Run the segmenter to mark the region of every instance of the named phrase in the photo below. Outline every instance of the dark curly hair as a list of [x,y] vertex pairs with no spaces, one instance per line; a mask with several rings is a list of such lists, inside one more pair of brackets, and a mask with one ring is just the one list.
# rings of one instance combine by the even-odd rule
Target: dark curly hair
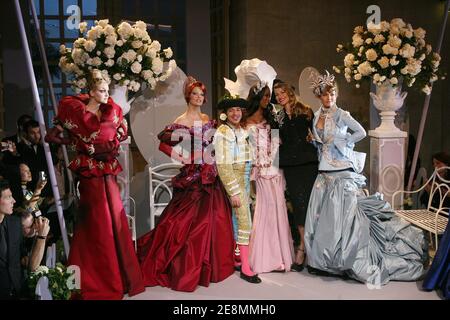
[[[256,89],[257,85],[255,85],[250,88],[249,93],[247,100],[249,104],[247,108],[246,119],[252,115],[258,110],[260,106],[260,102],[268,89],[270,95],[270,90],[267,85],[257,92]],[[280,127],[275,120],[273,112],[274,107],[270,102],[263,111],[263,116],[272,129],[276,129]]]

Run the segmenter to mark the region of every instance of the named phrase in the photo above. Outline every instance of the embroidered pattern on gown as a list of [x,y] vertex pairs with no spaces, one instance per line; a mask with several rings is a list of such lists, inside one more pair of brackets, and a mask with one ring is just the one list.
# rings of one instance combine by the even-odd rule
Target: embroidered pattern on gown
[[69,138],[60,138],[56,126],[47,132],[46,141],[68,144],[72,144],[77,152],[75,159],[70,163],[69,168],[77,174],[80,180],[79,189],[80,196],[79,207],[79,214],[71,243],[68,265],[78,265],[81,273],[81,298],[86,299],[122,299],[124,294],[134,295],[144,291],[142,275],[137,257],[135,253],[127,220],[116,180],[116,176],[122,169],[117,159],[119,145],[121,141],[127,138],[127,126],[122,114],[122,109],[109,97],[107,104],[101,104],[100,109],[102,113],[100,120],[92,113],[86,110],[86,105],[89,101],[89,95],[65,96],[60,102],[55,123],[61,124],[69,133]]

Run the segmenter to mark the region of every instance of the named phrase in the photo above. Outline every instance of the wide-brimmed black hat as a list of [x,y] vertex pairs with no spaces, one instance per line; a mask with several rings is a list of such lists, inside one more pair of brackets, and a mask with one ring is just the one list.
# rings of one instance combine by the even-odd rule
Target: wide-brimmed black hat
[[218,104],[218,109],[223,110],[221,111],[226,112],[229,108],[236,107],[244,108],[244,109],[248,107],[248,104],[247,100],[240,98],[236,98],[232,99],[225,99],[221,100]]

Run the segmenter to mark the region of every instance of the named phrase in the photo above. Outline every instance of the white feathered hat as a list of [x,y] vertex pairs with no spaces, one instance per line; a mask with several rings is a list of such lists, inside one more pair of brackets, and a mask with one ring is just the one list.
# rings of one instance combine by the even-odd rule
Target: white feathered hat
[[266,61],[263,61],[257,58],[254,58],[250,60],[244,60],[234,69],[237,79],[236,83],[224,77],[225,84],[225,88],[229,91],[231,95],[235,96],[237,95],[241,98],[246,99],[248,95],[250,88],[254,85],[258,83],[268,86],[272,93],[272,89],[273,81],[276,78],[277,74],[273,67],[269,65]]

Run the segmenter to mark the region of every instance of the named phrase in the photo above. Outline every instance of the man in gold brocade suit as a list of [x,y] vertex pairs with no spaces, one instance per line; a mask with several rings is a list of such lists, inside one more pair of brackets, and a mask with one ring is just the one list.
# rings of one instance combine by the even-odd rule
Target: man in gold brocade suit
[[250,146],[248,140],[248,133],[241,125],[242,115],[242,111],[247,105],[247,101],[243,99],[225,99],[220,102],[218,106],[223,112],[220,117],[223,123],[218,129],[214,137],[214,143],[217,169],[221,180],[225,188],[234,211],[235,237],[240,253],[241,263],[242,261],[240,276],[243,279],[251,283],[260,283],[261,279],[251,270],[248,260],[249,254],[248,247],[252,226],[249,202],[251,158]]

